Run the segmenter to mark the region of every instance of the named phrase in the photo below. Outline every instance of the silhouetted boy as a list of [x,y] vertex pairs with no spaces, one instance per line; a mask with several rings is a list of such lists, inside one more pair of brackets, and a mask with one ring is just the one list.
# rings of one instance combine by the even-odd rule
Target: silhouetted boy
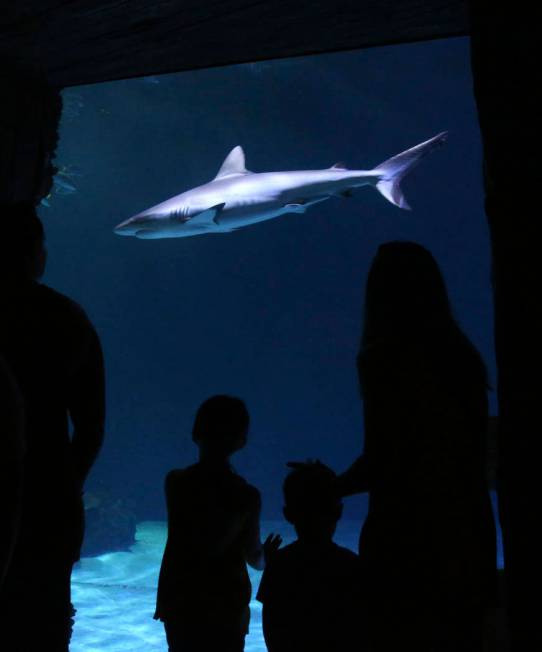
[[332,540],[337,523],[342,513],[342,503],[336,494],[336,475],[332,470],[320,463],[301,464],[287,476],[284,485],[284,514],[287,520],[294,525],[298,538],[295,542],[277,551],[270,557],[262,578],[257,598],[263,605],[263,629],[268,652],[344,652],[361,650],[360,622],[361,602],[358,559],[356,554],[335,544]]
[[203,403],[197,412],[193,428],[193,439],[199,448],[199,462],[184,469],[171,470],[166,478],[165,487],[168,512],[168,537],[160,573],[155,619],[163,620],[170,652],[242,652],[248,628],[251,588],[246,562],[256,569],[263,568],[263,547],[260,541],[259,517],[261,500],[259,492],[233,471],[229,463],[230,456],[246,445],[250,415],[241,399],[225,396],[214,396]]

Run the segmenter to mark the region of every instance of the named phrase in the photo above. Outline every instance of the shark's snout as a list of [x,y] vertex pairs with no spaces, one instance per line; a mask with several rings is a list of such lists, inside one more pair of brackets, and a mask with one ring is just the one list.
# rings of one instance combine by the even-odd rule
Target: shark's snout
[[123,222],[114,227],[114,233],[118,235],[133,235],[134,231],[133,225],[131,220],[127,220]]
[[136,216],[122,222],[115,227],[114,228],[114,233],[125,236],[135,235],[137,231],[143,228],[148,225],[149,219],[145,217],[141,216],[141,217]]
[[113,230],[115,234],[122,235],[126,234],[125,233],[125,229],[126,223],[124,222],[115,226]]

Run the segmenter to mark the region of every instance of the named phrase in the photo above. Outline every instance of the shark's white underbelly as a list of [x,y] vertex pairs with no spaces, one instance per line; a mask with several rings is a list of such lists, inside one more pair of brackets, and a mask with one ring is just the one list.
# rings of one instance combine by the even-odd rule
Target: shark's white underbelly
[[169,218],[161,218],[150,233],[141,233],[137,235],[146,239],[187,237],[196,235],[212,233],[223,233],[275,218],[287,212],[294,212],[275,202],[268,202],[264,204],[226,205],[218,212],[215,222],[211,222],[205,226],[200,224],[192,224],[190,219],[183,223],[177,220]]
[[280,216],[288,212],[295,212],[290,210],[282,204],[277,202],[268,202],[260,204],[233,205],[229,209],[227,204],[219,213],[216,220],[220,228],[229,229],[235,229],[272,219]]

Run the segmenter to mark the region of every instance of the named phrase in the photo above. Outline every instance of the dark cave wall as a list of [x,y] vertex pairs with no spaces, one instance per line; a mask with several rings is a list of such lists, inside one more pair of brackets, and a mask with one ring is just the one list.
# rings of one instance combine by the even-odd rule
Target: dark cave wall
[[534,91],[539,82],[540,38],[535,32],[537,23],[527,12],[511,12],[508,6],[473,0],[471,41],[474,85],[484,149],[486,209],[492,243],[496,352],[498,372],[499,440],[500,461],[497,481],[500,517],[503,533],[506,595],[513,651],[542,649],[542,630],[538,621],[541,603],[542,572],[539,561],[542,539],[538,522],[542,501],[541,466],[542,438],[540,422],[540,386],[542,315],[541,298],[542,261],[538,234],[540,218],[539,193],[541,178],[539,168],[540,136],[539,131],[540,103]]
[[26,67],[45,71],[51,84],[63,87],[134,77],[253,61],[367,47],[466,34],[468,27],[467,0],[292,0],[273,2],[255,2],[251,0],[219,0],[212,2],[189,2],[177,0],[133,0],[129,3],[118,0],[28,0],[17,2],[3,2],[0,24],[0,61],[10,56]]
[[[500,512],[504,535],[507,597],[511,617],[513,649],[540,649],[542,630],[538,624],[542,575],[538,560],[542,542],[538,520],[542,496],[540,465],[542,445],[539,411],[541,347],[537,345],[542,331],[542,311],[540,307],[542,265],[537,234],[540,220],[538,202],[540,175],[538,165],[540,138],[538,131],[540,112],[536,97],[539,75],[539,35],[534,33],[537,22],[527,11],[514,14],[509,8],[473,0],[471,4],[474,83],[485,153],[487,212],[492,240],[495,294],[495,324],[498,370],[500,467],[498,481]],[[50,191],[55,170],[52,162],[57,144],[61,104],[60,89],[49,87],[41,77],[5,65],[0,70],[2,101],[0,105],[0,202],[29,201],[37,205]],[[175,62],[176,69],[183,64]]]

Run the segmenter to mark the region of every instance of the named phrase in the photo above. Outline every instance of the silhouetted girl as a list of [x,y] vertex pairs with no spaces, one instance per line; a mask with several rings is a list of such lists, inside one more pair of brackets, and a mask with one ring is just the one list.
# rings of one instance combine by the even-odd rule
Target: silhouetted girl
[[369,273],[366,292],[364,329],[357,363],[364,408],[365,430],[365,452],[340,479],[343,494],[369,490],[369,513],[361,534],[359,550],[369,596],[372,645],[375,651],[413,649],[419,652],[482,650],[484,611],[494,594],[496,570],[495,530],[486,477],[486,440],[488,415],[486,370],[479,354],[460,329],[452,315],[442,275],[432,255],[420,245],[407,242],[393,242],[381,246]]
[[229,463],[230,456],[245,446],[249,424],[249,416],[243,401],[227,396],[214,396],[203,403],[198,410],[193,427],[193,439],[199,449],[199,462],[186,468],[173,470],[167,475],[165,488],[168,512],[168,538],[160,572],[155,618],[164,622],[170,652],[242,652],[249,622],[249,605],[251,589],[246,563],[257,569],[264,569],[263,547],[260,541],[260,493],[233,471]]

